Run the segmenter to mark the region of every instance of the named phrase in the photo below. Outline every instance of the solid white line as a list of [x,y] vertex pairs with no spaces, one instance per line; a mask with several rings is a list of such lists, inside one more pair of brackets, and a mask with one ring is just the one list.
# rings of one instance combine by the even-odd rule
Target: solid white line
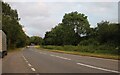
[[28,66],[33,66],[30,64],[28,64]]
[[31,68],[32,71],[37,71],[33,68]]
[[76,64],[80,65],[92,68],[101,70],[106,71],[117,73],[120,73],[119,71],[117,71],[106,69],[98,67],[97,67],[90,65],[79,63]]

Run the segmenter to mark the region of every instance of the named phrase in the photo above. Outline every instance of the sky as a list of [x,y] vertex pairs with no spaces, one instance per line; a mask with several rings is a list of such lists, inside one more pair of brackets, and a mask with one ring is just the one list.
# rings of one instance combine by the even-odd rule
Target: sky
[[59,22],[60,24],[65,13],[69,13],[71,12],[78,11],[80,13],[84,13],[87,17],[88,15],[88,20],[90,24],[91,27],[96,27],[97,25],[97,23],[101,22],[103,20],[107,20],[111,22],[118,22],[118,0],[106,0],[106,2],[101,0],[96,1],[92,0],[91,3],[89,0],[83,1],[85,2],[78,0],[65,0],[67,1],[59,0],[61,1],[53,0],[36,0],[32,1],[34,0],[3,0],[6,2],[10,4],[10,5],[13,9],[17,9],[19,17],[21,18],[20,22],[24,27],[23,29],[28,36],[33,36],[38,35],[36,36],[44,37],[45,33],[46,32],[51,30],[51,28],[55,27]]

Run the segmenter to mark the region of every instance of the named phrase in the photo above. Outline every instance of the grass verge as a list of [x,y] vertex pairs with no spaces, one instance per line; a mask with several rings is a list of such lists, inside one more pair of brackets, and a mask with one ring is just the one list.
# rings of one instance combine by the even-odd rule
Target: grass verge
[[14,49],[9,49],[8,52],[20,51],[20,50],[24,48],[16,48]]
[[[108,52],[107,50],[91,50],[90,52],[89,50],[84,50],[84,51],[80,49],[85,49],[77,46],[65,46],[64,48],[63,46],[36,46],[36,48],[38,48],[38,49],[43,49],[43,50],[52,51],[52,52],[65,53],[65,54],[74,54],[74,55],[81,55],[81,56],[90,56],[90,57],[107,58],[107,59],[115,59],[115,60],[120,60],[119,56],[120,57],[120,55],[117,54],[115,54],[116,51],[114,53],[113,52],[112,50]],[[78,49],[80,50],[78,51]],[[90,49],[92,49],[90,48]],[[111,52],[112,52],[112,53]],[[113,54],[112,53],[113,53]]]

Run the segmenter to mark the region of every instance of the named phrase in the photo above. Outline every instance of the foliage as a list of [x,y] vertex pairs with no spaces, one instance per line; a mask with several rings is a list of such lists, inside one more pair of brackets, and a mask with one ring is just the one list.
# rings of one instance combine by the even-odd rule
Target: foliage
[[77,45],[79,43],[81,35],[85,35],[87,36],[90,31],[90,26],[87,19],[87,18],[88,17],[83,14],[76,12],[70,12],[72,13],[65,14],[63,18],[62,23],[58,24],[59,25],[54,28],[52,28],[52,30],[48,32],[46,32],[44,39],[45,46],[46,45]]
[[[97,27],[93,28],[90,28],[89,23],[86,16],[83,14],[76,12],[70,12],[72,13],[65,14],[63,18],[62,23],[60,23],[54,28],[52,28],[52,30],[48,32],[46,32],[44,39],[44,45],[56,45],[54,46],[44,46],[45,48],[54,49],[62,50],[77,51],[83,52],[98,53],[105,53],[114,54],[118,54],[119,50],[120,42],[120,24],[118,23],[111,23],[107,21],[102,21],[99,23],[97,23]],[[75,45],[77,46],[72,46]],[[56,46],[57,45],[59,46]]]
[[77,52],[81,52],[94,53],[101,54],[105,54],[118,55],[118,53],[119,49],[115,49],[117,48],[111,46],[105,45],[93,46],[95,45],[87,46],[82,46],[84,45],[80,46],[82,45],[76,46],[69,45],[61,46],[57,46],[50,45],[46,46],[43,46],[43,48],[55,50],[69,51],[75,52],[73,51]]
[[72,12],[64,15],[62,22],[66,27],[67,28],[72,30],[70,31],[73,31],[79,34],[80,35],[87,35],[89,33],[90,27],[89,23],[87,19],[87,16],[83,15],[85,14],[79,13],[76,11],[74,12]]
[[81,45],[86,45],[84,46],[91,45],[97,45],[95,46],[99,45],[99,42],[92,38],[84,40],[83,40],[78,44]]
[[114,23],[110,23],[106,21],[101,21],[103,22],[98,23],[97,32],[99,34],[97,34],[99,42],[102,43],[106,43],[112,45],[110,44],[116,45],[120,45],[120,39],[119,41],[120,33],[119,35],[120,31],[120,24]]
[[19,22],[20,19],[19,19],[18,15],[17,10],[13,10],[9,5],[9,4],[2,2],[2,30],[6,33],[7,37],[8,48],[23,47],[27,44],[28,40],[28,36],[26,35],[22,29],[22,26]]
[[120,49],[119,50],[120,44],[120,24],[118,23],[111,23],[107,21],[102,21],[99,23],[97,23],[97,27],[93,28],[90,28],[90,26],[89,22],[87,18],[87,16],[85,16],[85,14],[80,13],[76,11],[75,12],[67,13],[63,16],[62,23],[60,23],[55,27],[51,29],[51,31],[46,32],[44,39],[41,39],[43,38],[37,36],[33,36],[29,38],[22,29],[23,26],[19,23],[20,18],[18,16],[17,10],[13,10],[9,5],[10,4],[4,3],[2,2],[2,29],[6,34],[7,36],[8,48],[23,47],[27,45],[28,44],[34,43],[36,45],[42,45],[40,44],[47,45],[56,45],[54,46],[43,46],[46,48],[64,50],[75,51],[82,52],[99,53],[117,54],[117,53]]
[[41,37],[37,36],[34,36],[30,37],[30,44],[41,45],[43,43],[43,39]]

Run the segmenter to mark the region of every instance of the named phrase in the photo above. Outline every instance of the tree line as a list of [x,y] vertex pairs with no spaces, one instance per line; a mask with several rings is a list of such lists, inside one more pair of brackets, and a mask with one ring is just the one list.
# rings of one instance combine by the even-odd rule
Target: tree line
[[6,34],[7,36],[7,40],[8,48],[24,47],[24,46],[33,44],[38,45],[54,45],[58,46],[71,45],[77,46],[78,45],[86,45],[84,46],[91,45],[104,45],[102,44],[113,46],[120,46],[120,23],[111,23],[108,21],[102,21],[99,23],[97,23],[97,27],[91,28],[88,20],[86,15],[82,13],[77,12],[77,11],[69,13],[65,13],[65,15],[63,17],[62,22],[58,24],[58,25],[51,29],[51,31],[47,31],[44,38],[42,38],[38,36],[34,36],[30,37],[26,35],[22,28],[24,27],[19,23],[20,19],[18,15],[17,10],[12,9],[9,4],[2,2],[2,29]]
[[78,13],[76,10],[75,12],[67,13],[63,16],[62,23],[60,23],[55,27],[51,29],[51,31],[46,32],[44,39],[44,45],[56,45],[60,46],[69,45],[101,45],[103,44],[115,46],[119,46],[120,44],[120,24],[118,23],[111,23],[108,21],[102,21],[99,23],[97,23],[97,27],[91,28],[86,15],[81,13]]

